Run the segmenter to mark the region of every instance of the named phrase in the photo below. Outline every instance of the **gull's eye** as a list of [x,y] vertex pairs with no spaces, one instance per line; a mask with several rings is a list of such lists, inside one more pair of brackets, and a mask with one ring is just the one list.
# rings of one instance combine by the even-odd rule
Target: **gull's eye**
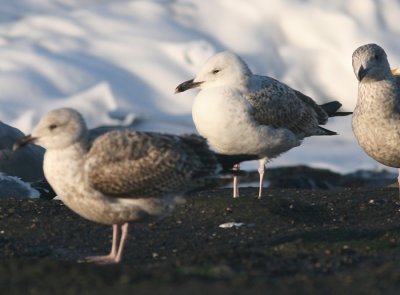
[[379,59],[379,55],[377,54],[374,55],[375,60],[378,60]]
[[221,71],[218,69],[216,69],[211,72],[214,74],[216,74]]
[[50,126],[49,124],[49,129],[52,130],[56,129],[58,126],[57,124],[51,124]]

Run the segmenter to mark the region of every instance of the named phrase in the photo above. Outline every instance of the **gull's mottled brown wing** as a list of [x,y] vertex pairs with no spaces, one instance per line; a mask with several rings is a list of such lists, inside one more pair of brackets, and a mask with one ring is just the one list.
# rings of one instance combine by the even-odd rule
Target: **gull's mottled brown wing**
[[214,174],[218,166],[214,153],[209,150],[206,141],[197,135],[178,136],[150,133],[135,132],[130,130],[117,130],[105,134],[96,139],[86,157],[84,168],[86,179],[93,188],[109,196],[124,197],[154,197],[186,191],[200,184],[205,178]]
[[276,128],[286,128],[297,134],[303,134],[307,135],[311,132],[314,136],[316,131],[324,135],[324,129],[319,128],[319,124],[326,123],[328,116],[324,110],[319,106],[309,97],[272,78],[260,76],[260,87],[255,91],[245,94],[246,98],[253,107],[254,111],[253,113],[254,117],[260,124],[272,126]]

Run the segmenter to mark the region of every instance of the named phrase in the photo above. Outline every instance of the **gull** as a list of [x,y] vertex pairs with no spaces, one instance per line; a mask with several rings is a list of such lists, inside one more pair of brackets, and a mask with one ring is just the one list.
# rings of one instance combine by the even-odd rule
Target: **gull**
[[[227,51],[216,54],[207,60],[194,79],[182,83],[176,87],[175,94],[197,87],[201,90],[196,97],[192,109],[192,115],[194,123],[198,132],[207,139],[211,147],[219,153],[228,154],[256,154],[260,158],[258,171],[260,176],[258,199],[263,196],[263,183],[265,171],[265,165],[268,161],[293,148],[300,145],[304,138],[315,135],[336,135],[337,133],[319,126],[326,124],[329,117],[351,114],[347,112],[336,112],[341,106],[340,102],[334,101],[319,106],[313,99],[277,80],[266,76],[254,75],[244,61],[234,53]],[[239,197],[237,177],[234,177],[233,197]],[[235,169],[239,169],[239,165],[235,165]]]
[[0,174],[17,177],[26,182],[32,182],[44,180],[43,167],[43,161],[44,149],[36,145],[28,145],[25,149],[14,152],[12,150],[13,144],[24,136],[24,133],[19,130],[0,121]]
[[26,197],[38,197],[47,199],[51,199],[56,196],[44,177],[43,168],[43,158],[45,150],[41,147],[36,145],[29,145],[24,149],[13,152],[13,144],[24,136],[24,133],[18,129],[0,121],[0,186],[1,190],[0,197],[15,197],[19,198]]
[[205,139],[197,135],[186,135],[182,136],[154,133],[137,132],[127,129],[110,131],[98,136],[92,143],[84,120],[80,113],[71,108],[62,108],[51,111],[41,118],[31,134],[15,144],[16,150],[28,143],[37,143],[46,148],[44,160],[44,172],[46,178],[62,201],[74,212],[87,219],[99,223],[112,225],[113,229],[112,247],[108,255],[87,257],[85,261],[103,264],[116,263],[121,261],[124,246],[128,233],[128,222],[142,220],[148,217],[154,217],[165,214],[179,202],[183,193],[205,186],[230,167],[236,162],[256,157],[246,155],[230,156],[220,155],[210,150]]
[[[369,156],[386,166],[400,168],[400,77],[395,71],[391,71],[385,51],[379,46],[375,44],[366,44],[356,49],[352,56],[352,63],[354,72],[356,77],[359,82],[358,87],[358,96],[356,105],[352,119],[352,125],[353,131],[358,143]],[[399,170],[398,181],[400,185],[400,169]]]

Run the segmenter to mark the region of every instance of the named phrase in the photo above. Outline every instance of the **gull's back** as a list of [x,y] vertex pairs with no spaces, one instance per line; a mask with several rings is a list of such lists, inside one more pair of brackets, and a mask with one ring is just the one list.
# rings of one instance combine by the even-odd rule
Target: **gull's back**
[[157,197],[184,192],[203,185],[208,177],[214,177],[219,168],[216,157],[209,149],[204,139],[196,135],[176,136],[157,133],[147,133],[128,130],[116,130],[105,134],[96,139],[86,156],[84,170],[91,186],[105,195],[124,198],[147,197]]
[[328,121],[328,115],[325,110],[316,104],[314,100],[298,91],[293,89],[277,80],[267,76],[253,75],[249,85],[249,91],[243,95],[250,103],[254,109],[253,113],[255,118],[260,124],[269,125],[278,128],[285,128],[290,130],[295,134],[301,137],[316,135],[331,135],[336,133],[319,127]]

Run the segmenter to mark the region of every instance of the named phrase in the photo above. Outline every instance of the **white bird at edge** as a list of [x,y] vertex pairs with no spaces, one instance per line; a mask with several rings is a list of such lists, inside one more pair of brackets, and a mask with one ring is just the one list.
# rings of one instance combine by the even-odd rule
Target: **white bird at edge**
[[386,53],[383,48],[375,44],[367,44],[357,48],[352,55],[352,63],[354,72],[358,82],[358,94],[357,101],[352,120],[352,124],[353,132],[359,144],[368,155],[377,161],[387,166],[398,168],[399,198],[400,196],[400,154],[399,150],[400,142],[400,76],[397,69],[391,70]]

